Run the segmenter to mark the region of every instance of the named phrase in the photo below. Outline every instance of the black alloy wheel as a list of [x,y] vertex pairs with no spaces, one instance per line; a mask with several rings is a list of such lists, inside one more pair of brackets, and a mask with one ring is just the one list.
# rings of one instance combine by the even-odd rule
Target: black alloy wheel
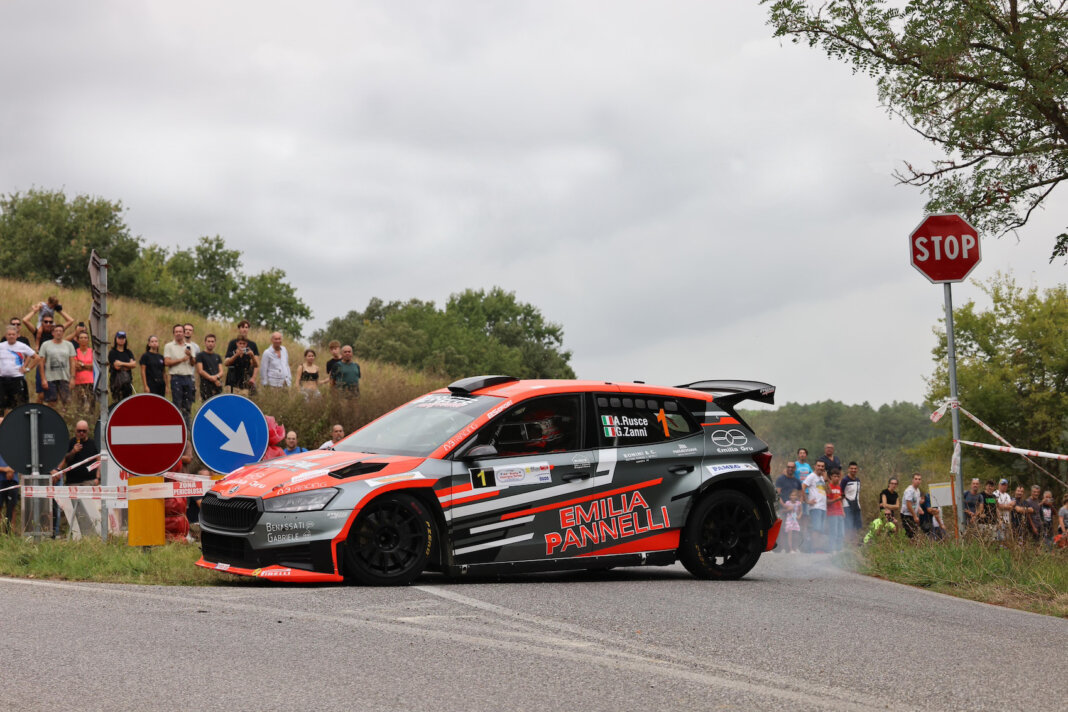
[[765,547],[767,532],[761,516],[751,500],[739,492],[732,490],[721,490],[709,494],[696,505],[684,528],[678,556],[687,569],[697,578],[730,580],[741,578],[754,567]]
[[405,585],[414,581],[425,568],[433,544],[434,532],[433,517],[422,502],[410,495],[399,493],[389,493],[372,500],[359,514],[349,533],[345,547],[346,576],[354,582],[367,585]]

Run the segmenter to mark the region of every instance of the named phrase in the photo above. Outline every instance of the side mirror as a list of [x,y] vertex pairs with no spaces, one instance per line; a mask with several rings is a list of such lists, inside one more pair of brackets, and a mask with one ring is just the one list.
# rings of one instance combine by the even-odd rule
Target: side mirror
[[484,444],[473,447],[463,455],[463,459],[468,460],[480,459],[498,456],[498,450],[492,445]]

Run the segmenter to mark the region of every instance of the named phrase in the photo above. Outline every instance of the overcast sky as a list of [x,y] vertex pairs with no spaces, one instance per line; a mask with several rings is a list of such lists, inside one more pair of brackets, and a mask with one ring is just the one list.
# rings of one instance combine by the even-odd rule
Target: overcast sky
[[[315,314],[304,335],[372,298],[444,300],[455,291],[500,285],[562,325],[578,377],[674,384],[706,378],[749,378],[776,384],[779,402],[921,400],[944,295],[909,265],[907,236],[923,217],[923,195],[889,175],[905,158],[920,162],[932,150],[879,106],[873,82],[814,50],[774,39],[756,0],[727,2],[280,2],[77,3],[30,0],[0,4],[0,193],[45,188],[123,201],[131,233],[169,247],[191,247],[201,235],[219,235],[244,254],[247,272],[281,266]],[[984,239],[978,280],[1011,268],[1020,282],[1047,287],[1064,280],[1067,267],[1047,264],[1053,236],[1068,226],[1068,191],[1062,189],[1019,239]],[[954,288],[956,304],[983,295],[971,284]]]

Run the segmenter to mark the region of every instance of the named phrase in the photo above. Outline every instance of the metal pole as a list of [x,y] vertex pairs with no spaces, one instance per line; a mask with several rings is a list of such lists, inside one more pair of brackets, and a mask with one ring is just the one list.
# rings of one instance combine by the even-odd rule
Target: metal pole
[[[39,413],[37,408],[31,408],[27,414],[30,420],[31,460],[31,478],[35,485],[39,485],[38,477],[40,478],[38,417]],[[41,517],[43,507],[46,503],[50,505],[52,501],[34,498],[32,506],[33,528],[31,533],[38,543],[43,535],[41,529]]]
[[[952,436],[955,443],[960,440],[960,432],[956,367],[951,283],[946,282],[944,286],[946,328],[948,353],[948,369],[950,390],[952,430]],[[958,531],[963,531],[964,525],[962,474],[963,466],[958,466],[955,476],[954,501],[957,514],[957,521]]]

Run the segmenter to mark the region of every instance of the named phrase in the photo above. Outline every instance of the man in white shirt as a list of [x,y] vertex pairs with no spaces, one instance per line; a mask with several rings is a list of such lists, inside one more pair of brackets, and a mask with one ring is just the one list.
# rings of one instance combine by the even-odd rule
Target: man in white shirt
[[175,324],[172,330],[174,340],[164,345],[164,363],[169,372],[172,395],[172,400],[182,413],[188,424],[194,399],[194,386],[193,377],[195,365],[195,357],[191,345],[186,343],[184,326],[180,324]]
[[333,447],[337,443],[345,437],[344,429],[342,425],[338,424],[332,425],[331,434],[331,439],[322,444],[319,449],[324,449]]
[[5,415],[16,406],[27,402],[27,390],[25,386],[25,375],[33,366],[38,355],[31,347],[18,340],[19,326],[9,325],[6,328],[6,339],[0,343],[0,411]]
[[901,510],[902,520],[906,534],[910,539],[914,537],[920,526],[920,518],[922,511],[923,494],[921,489],[922,477],[919,473],[913,473],[911,485],[906,489],[902,497]]
[[291,373],[286,349],[282,344],[282,333],[275,331],[271,336],[271,347],[266,350],[260,359],[261,367],[261,382],[263,386],[280,387],[289,387],[291,383]]
[[821,461],[817,461],[814,471],[806,477],[803,483],[806,501],[809,506],[808,514],[809,520],[808,532],[811,537],[809,551],[821,552],[826,550],[826,546],[824,534],[825,529],[827,506],[827,488],[825,464]]
[[1002,478],[999,482],[997,493],[997,508],[1000,515],[998,523],[995,533],[995,539],[999,541],[1003,541],[1007,539],[1007,535],[1011,528],[1011,515],[1015,506],[1015,499],[1008,493],[1009,483],[1007,479]]

